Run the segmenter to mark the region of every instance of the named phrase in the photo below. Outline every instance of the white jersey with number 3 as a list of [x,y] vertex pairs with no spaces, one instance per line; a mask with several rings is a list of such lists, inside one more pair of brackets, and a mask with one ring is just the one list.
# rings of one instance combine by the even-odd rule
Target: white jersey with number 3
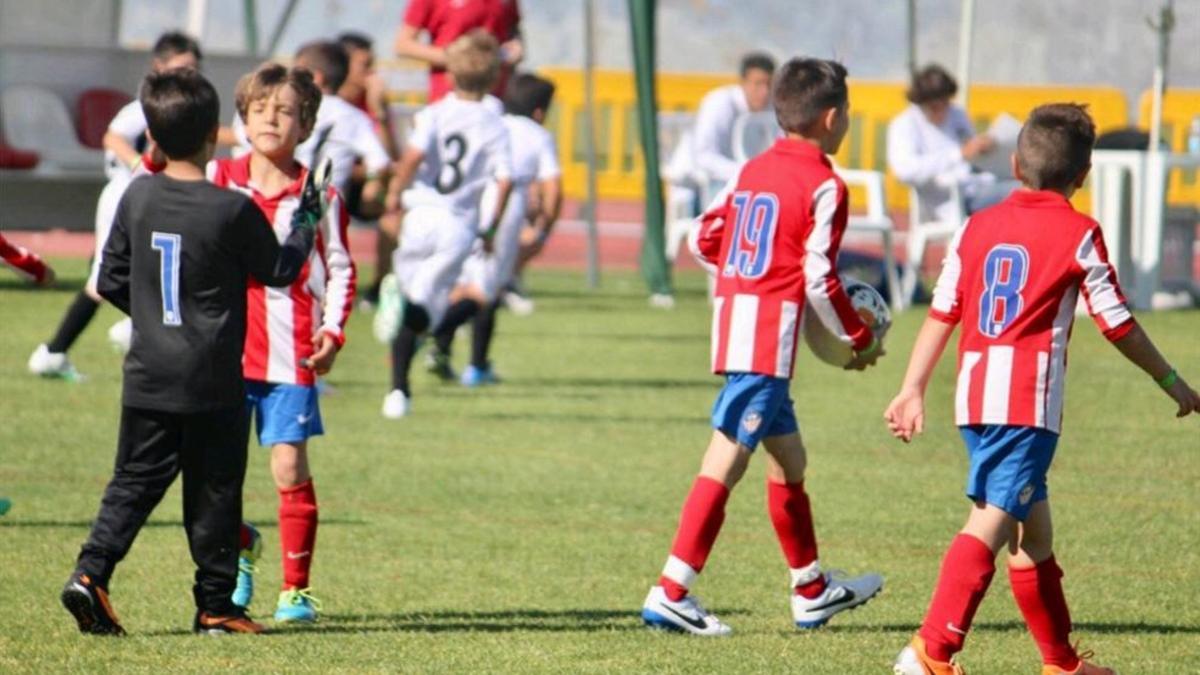
[[464,224],[474,224],[478,216],[481,197],[488,182],[493,179],[508,179],[513,175],[509,135],[501,117],[485,103],[460,99],[452,94],[418,112],[407,145],[422,152],[424,158],[411,188],[404,196],[405,207],[434,206],[444,208],[462,216]]

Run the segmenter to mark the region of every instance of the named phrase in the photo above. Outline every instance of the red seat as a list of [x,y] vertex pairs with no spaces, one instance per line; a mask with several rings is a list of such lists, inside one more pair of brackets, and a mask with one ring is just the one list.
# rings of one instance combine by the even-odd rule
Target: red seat
[[133,99],[123,92],[109,89],[95,88],[82,93],[77,102],[77,132],[81,143],[89,148],[103,149],[103,137],[110,123],[122,107]]
[[19,150],[8,145],[2,140],[0,140],[0,169],[33,169],[39,162],[41,157],[36,153]]

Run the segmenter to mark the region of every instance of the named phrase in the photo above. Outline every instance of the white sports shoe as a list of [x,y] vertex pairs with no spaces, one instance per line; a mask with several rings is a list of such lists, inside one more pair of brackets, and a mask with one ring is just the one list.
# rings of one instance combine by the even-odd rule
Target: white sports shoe
[[410,402],[408,397],[401,391],[397,389],[390,392],[384,399],[382,409],[382,415],[388,419],[400,419],[408,415],[410,411]]
[[132,333],[132,323],[130,317],[125,317],[112,325],[108,331],[108,339],[113,348],[121,354],[127,354],[130,348]]
[[792,595],[792,610],[795,623],[798,628],[810,629],[822,626],[834,615],[842,611],[852,609],[867,602],[881,591],[883,584],[883,578],[877,574],[869,574],[852,578],[844,578],[837,574],[831,572],[826,574],[827,587],[819,597],[809,599],[797,594]]
[[670,600],[661,586],[656,585],[651,588],[643,606],[641,615],[644,623],[652,628],[683,632],[704,636],[726,636],[732,634],[732,628],[722,622],[714,615],[705,610],[697,599],[691,593],[678,602]]
[[31,355],[28,361],[28,369],[33,374],[49,378],[59,378],[69,381],[76,382],[84,380],[82,375],[76,371],[65,353],[56,353],[50,352],[45,344],[40,344]]
[[388,274],[381,280],[377,307],[373,319],[373,331],[377,340],[384,344],[391,344],[399,333],[404,313],[404,299],[400,289],[398,280],[395,274]]
[[514,291],[506,291],[503,296],[505,306],[517,316],[528,316],[535,312],[535,302],[532,300]]

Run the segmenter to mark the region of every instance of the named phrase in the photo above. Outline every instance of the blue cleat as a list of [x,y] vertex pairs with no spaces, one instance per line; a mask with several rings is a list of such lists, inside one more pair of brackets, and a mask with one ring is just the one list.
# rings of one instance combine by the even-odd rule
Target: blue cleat
[[500,380],[493,372],[490,365],[482,368],[472,365],[468,365],[461,375],[460,381],[463,387],[473,388],[490,385],[499,384]]
[[243,549],[239,555],[237,580],[235,590],[231,598],[232,602],[239,607],[244,609],[248,607],[252,601],[254,592],[253,576],[257,571],[256,562],[261,553],[262,543],[260,534],[249,522],[242,525],[250,531],[251,541],[249,548]]
[[310,588],[300,589],[293,588],[282,591],[279,598],[274,618],[277,623],[312,623],[316,621],[321,602],[312,595]]

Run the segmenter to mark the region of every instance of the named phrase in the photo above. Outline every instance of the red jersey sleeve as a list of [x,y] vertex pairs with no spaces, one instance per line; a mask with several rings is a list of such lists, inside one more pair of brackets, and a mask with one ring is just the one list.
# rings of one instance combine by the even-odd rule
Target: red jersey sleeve
[[812,214],[813,226],[805,243],[804,271],[806,287],[805,294],[810,307],[825,326],[844,343],[851,345],[855,351],[863,351],[869,347],[873,339],[872,332],[854,309],[840,281],[834,265],[848,221],[848,195],[844,183],[832,176],[818,187],[812,197]]
[[431,28],[431,22],[433,7],[433,0],[410,0],[405,10],[403,18],[403,24],[426,30]]
[[689,249],[698,262],[711,274],[716,274],[719,268],[719,261],[724,233],[729,211],[731,207],[731,198],[736,185],[737,178],[735,175],[724,187],[709,204],[706,210],[699,218],[699,227],[691,232],[688,238]]
[[1102,232],[1098,225],[1093,225],[1085,234],[1076,249],[1075,260],[1083,277],[1080,283],[1080,288],[1089,313],[1106,338],[1112,342],[1125,336],[1134,326],[1135,322],[1119,284],[1115,271],[1108,259],[1108,255]]

